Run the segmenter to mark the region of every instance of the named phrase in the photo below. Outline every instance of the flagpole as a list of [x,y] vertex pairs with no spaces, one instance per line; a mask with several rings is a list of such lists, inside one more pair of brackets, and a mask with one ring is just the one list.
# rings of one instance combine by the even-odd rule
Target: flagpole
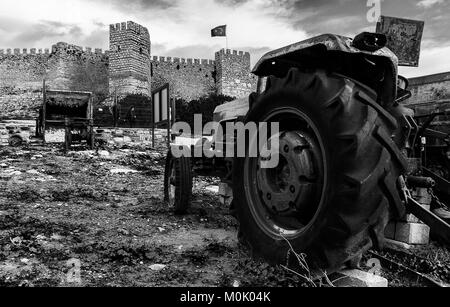
[[226,32],[225,31],[226,41],[226,49],[229,49],[228,38],[228,31],[229,33],[228,29],[228,25],[225,26]]

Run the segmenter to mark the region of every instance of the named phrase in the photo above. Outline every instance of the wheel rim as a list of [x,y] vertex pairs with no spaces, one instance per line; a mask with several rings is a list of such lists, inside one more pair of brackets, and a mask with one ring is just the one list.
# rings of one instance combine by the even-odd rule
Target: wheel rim
[[171,161],[170,176],[169,174],[168,183],[168,201],[170,206],[174,206],[175,205],[176,191],[176,172],[173,161]]
[[305,114],[296,109],[281,108],[269,114],[261,122],[280,122],[280,133],[271,137],[279,137],[279,163],[277,167],[272,169],[264,169],[260,167],[262,161],[261,157],[255,158],[246,158],[244,164],[244,181],[247,201],[251,212],[257,224],[266,234],[276,239],[285,238],[293,239],[309,228],[323,203],[324,191],[327,180],[326,162],[323,143],[315,123]]

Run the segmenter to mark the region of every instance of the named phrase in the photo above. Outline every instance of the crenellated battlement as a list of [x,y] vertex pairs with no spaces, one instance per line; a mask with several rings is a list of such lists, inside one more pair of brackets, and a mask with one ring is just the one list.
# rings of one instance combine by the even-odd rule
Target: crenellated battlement
[[50,49],[48,48],[38,48],[40,49],[34,48],[29,49],[25,48],[21,49],[22,48],[8,48],[6,49],[0,49],[0,56],[3,55],[25,56],[34,55],[49,55],[50,53]]
[[104,51],[103,49],[99,48],[83,47],[75,45],[62,42],[60,42],[52,46],[52,53],[59,52],[57,51],[64,50],[68,52],[76,52],[83,53],[87,55],[94,55],[107,56],[109,53],[109,51]]
[[238,57],[246,58],[250,58],[250,53],[248,52],[241,51],[229,49],[221,49],[220,51],[216,52],[216,56],[225,55],[233,56]]
[[141,34],[141,33],[146,35],[150,34],[147,28],[136,23],[131,21],[127,21],[129,22],[125,22],[113,24],[110,25],[110,32],[114,33],[115,32],[120,32],[133,31],[137,33],[137,34]]
[[64,43],[58,43],[49,48],[32,48],[30,49],[26,48],[20,49],[22,48],[12,48],[0,49],[0,56],[8,56],[6,55],[15,56],[23,56],[44,55],[49,55],[59,50],[74,51],[87,54],[107,56],[110,52],[107,50],[103,50],[100,48],[82,47],[70,44]]
[[165,63],[171,63],[176,64],[174,63],[193,65],[215,66],[215,60],[205,59],[182,58],[177,57],[152,56],[152,62]]

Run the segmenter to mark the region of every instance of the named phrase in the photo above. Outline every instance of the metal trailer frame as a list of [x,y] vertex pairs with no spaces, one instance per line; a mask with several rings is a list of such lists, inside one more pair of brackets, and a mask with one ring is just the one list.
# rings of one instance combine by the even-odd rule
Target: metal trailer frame
[[[430,129],[431,124],[437,116],[442,116],[450,114],[450,110],[445,110],[409,118],[405,117],[404,124],[407,131],[408,139],[413,157],[410,159],[413,164],[417,164],[413,167],[415,172],[420,173],[422,180],[415,186],[425,188],[432,189],[441,193],[447,197],[450,197],[450,183],[447,179],[443,178],[426,167],[427,161],[427,149],[432,149],[428,144],[421,141],[422,137],[435,139],[440,143],[439,148],[450,150],[450,133],[446,133],[436,130]],[[406,195],[406,204],[407,210],[418,218],[430,227],[436,235],[449,244],[450,244],[450,225],[430,211],[426,209],[409,195]],[[426,120],[420,126],[415,122],[420,119]],[[449,208],[449,204],[443,204]],[[415,180],[407,179],[411,182]],[[408,125],[405,123],[414,123]],[[419,178],[411,176],[410,178]]]

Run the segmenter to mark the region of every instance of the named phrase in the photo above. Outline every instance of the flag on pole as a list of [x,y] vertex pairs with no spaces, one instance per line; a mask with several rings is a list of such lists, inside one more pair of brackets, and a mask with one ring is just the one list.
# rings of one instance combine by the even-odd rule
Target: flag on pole
[[226,29],[227,31],[227,26],[225,25],[221,25],[223,26],[219,26],[211,30],[211,36],[214,37],[225,37],[227,36]]

